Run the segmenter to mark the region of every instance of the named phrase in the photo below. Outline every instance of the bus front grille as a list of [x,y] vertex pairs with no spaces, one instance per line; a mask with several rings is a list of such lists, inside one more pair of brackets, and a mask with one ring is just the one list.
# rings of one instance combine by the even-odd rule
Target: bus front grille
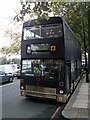
[[40,93],[47,94],[52,94],[56,95],[56,88],[51,88],[43,87],[35,86],[27,85],[26,88],[26,90],[35,92],[39,93],[38,92]]

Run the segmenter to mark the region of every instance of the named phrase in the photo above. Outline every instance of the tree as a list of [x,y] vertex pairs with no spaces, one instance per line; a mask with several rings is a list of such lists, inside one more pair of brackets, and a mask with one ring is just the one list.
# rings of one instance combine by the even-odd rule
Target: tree
[[[83,39],[82,24],[81,14],[80,3],[70,3],[71,6],[66,7],[68,8],[68,9],[65,15],[65,18],[69,25],[72,29],[77,37],[81,44],[82,52],[84,51]],[[88,50],[88,23],[87,25],[88,21],[87,23],[88,18],[87,20],[88,16],[87,14],[88,8],[88,4],[86,3],[87,4],[83,3],[84,15],[84,20],[85,24],[84,22],[85,26],[86,39],[87,41],[86,40],[87,44],[87,52]]]
[[88,57],[88,72],[90,75],[90,3],[89,1],[88,14],[88,38],[89,44]]
[[30,20],[32,20],[34,18],[38,18],[39,19],[43,17],[43,18],[48,19],[50,14],[50,13],[54,15],[60,15],[62,9],[60,9],[61,3],[62,2],[31,2],[29,3],[21,1],[21,9],[18,13],[14,18],[15,19],[18,21],[22,21],[23,19],[23,21],[27,19]]
[[0,60],[0,65],[6,64],[7,62],[7,60],[5,56],[3,57],[1,57]]
[[[82,51],[83,53],[83,38],[82,31],[81,16],[80,3],[75,3],[77,2],[71,3],[55,2],[32,2],[28,3],[21,1],[21,6],[22,6],[20,11],[18,12],[20,13],[13,18],[17,20],[18,21],[22,21],[20,20],[24,21],[27,17],[28,20],[32,20],[34,18],[39,18],[37,19],[44,18],[49,19],[49,15],[52,14],[54,16],[60,16],[64,17],[64,18],[67,22],[71,28],[74,32],[81,44]],[[87,13],[88,7],[88,3],[85,3],[84,2],[83,7],[85,11],[84,14],[85,12],[85,30],[86,34],[87,44],[88,46],[88,30],[87,30],[88,28],[87,19],[88,21],[87,17],[88,19]]]
[[4,37],[8,40],[6,41],[9,42],[9,46],[4,46],[0,49],[0,53],[1,52],[6,55],[13,54],[18,54],[20,50],[20,45],[21,35],[20,26],[19,28],[20,24],[16,25],[18,24],[16,23],[14,21],[10,23],[8,27],[4,33]]
[[[14,18],[14,20],[19,21],[17,22],[22,21],[31,20],[35,18],[35,19],[37,18],[38,19],[42,18],[49,19],[49,16],[62,16],[66,21],[74,32],[81,44],[82,52],[83,54],[83,36],[82,31],[81,18],[80,3],[78,2],[79,3],[73,2],[75,3],[55,2],[31,2],[29,3],[21,1],[21,9],[19,10]],[[87,25],[88,17],[88,3],[83,3],[84,12],[85,18],[84,16],[85,22],[85,28],[87,43],[87,47],[88,45],[88,23]],[[9,33],[10,37],[12,37],[13,36],[17,44],[13,43],[12,46],[14,47],[8,48],[10,49],[6,51],[12,50],[10,51],[14,52],[12,51],[19,51],[15,49],[18,49],[18,46],[20,46],[20,43],[18,43],[18,39],[15,39],[16,35],[14,37],[13,34],[15,33],[11,32],[13,33],[6,32]],[[88,52],[88,47],[87,50]]]
[[12,63],[20,65],[20,59],[16,58],[13,58],[12,61]]

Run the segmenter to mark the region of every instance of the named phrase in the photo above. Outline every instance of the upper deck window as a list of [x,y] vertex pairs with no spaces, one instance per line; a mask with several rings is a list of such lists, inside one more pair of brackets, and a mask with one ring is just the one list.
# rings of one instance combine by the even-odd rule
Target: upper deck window
[[28,27],[24,28],[24,35],[23,39],[26,40],[40,38],[45,38],[54,37],[58,37],[62,36],[62,25],[60,24],[53,24],[49,25],[39,26]]

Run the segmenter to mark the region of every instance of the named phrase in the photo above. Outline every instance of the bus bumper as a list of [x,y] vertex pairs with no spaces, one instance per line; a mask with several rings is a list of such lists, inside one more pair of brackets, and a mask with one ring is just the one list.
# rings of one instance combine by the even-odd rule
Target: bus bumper
[[66,103],[68,99],[68,97],[65,93],[64,95],[62,94],[48,94],[36,92],[33,91],[21,90],[20,93],[21,96],[30,96],[42,98],[46,98],[54,100],[58,102]]

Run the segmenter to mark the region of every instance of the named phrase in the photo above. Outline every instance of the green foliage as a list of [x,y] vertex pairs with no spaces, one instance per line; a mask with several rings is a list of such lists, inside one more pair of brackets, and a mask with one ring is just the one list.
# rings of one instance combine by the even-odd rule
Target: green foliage
[[1,57],[0,60],[0,65],[7,64],[11,64],[12,63],[20,65],[20,59],[16,58],[11,59],[7,59],[4,55],[4,57]]
[[7,62],[7,61],[6,57],[1,57],[0,60],[0,65],[6,64]]
[[[82,26],[82,20],[81,16],[82,12],[81,14],[81,8],[80,3],[69,3],[65,5],[67,9],[67,11],[64,17],[66,21],[67,21],[69,25],[72,29],[77,37],[81,44],[82,52],[83,52],[84,47],[83,43],[83,39]],[[84,18],[85,30],[86,38],[87,46],[87,50],[88,48],[88,13],[87,15],[88,11],[88,4],[86,3],[81,4],[83,5]]]
[[4,47],[1,48],[0,51],[1,52],[6,55],[11,54],[15,54],[13,53],[18,54],[20,50],[20,40],[21,36],[20,32],[13,32],[13,29],[7,29],[5,32],[5,37],[9,38],[11,42],[10,46]]
[[[21,0],[21,8],[19,12],[18,10],[18,14],[14,17],[14,20],[21,21],[23,21],[35,19],[37,18],[38,19],[42,18],[49,19],[49,16],[62,16],[66,21],[74,32],[78,40],[80,41],[81,45],[82,53],[84,48],[83,41],[82,25],[81,12],[80,3],[78,2],[69,2],[71,3],[65,2],[50,2],[52,1],[46,2],[33,2],[27,3],[22,1],[24,0]],[[14,42],[12,43],[11,47],[7,48],[2,48],[2,51],[7,54],[11,52],[11,53],[15,53],[16,52],[17,54],[20,48],[20,42],[19,40],[20,34],[11,32],[7,30],[7,34],[8,34],[10,38],[12,38]],[[87,3],[83,3],[84,17],[85,29],[87,45],[88,46],[88,14],[87,14],[89,6],[88,1]],[[86,48],[88,49],[88,47]]]
[[[66,2],[68,3],[62,2],[38,2],[24,3],[22,0],[21,3],[22,8],[17,16],[15,16],[15,20],[16,19],[18,20],[16,21],[25,20],[25,19],[28,14],[29,18],[27,19],[31,20],[33,18],[39,18],[37,19],[43,18],[48,19],[50,14],[53,14],[53,16],[60,16],[64,17],[64,18],[67,22],[71,28],[74,32],[79,41],[80,41],[82,50],[82,52],[84,48],[82,47],[84,46],[83,43],[83,38],[82,27],[81,12],[80,3],[78,2],[79,3],[73,2],[70,3]],[[85,26],[85,30],[87,43],[88,46],[88,24],[87,19],[88,21],[87,17],[88,17],[87,13],[88,9],[88,3],[83,3],[84,17]],[[32,6],[33,4],[33,8]]]
[[48,19],[49,18],[49,14],[52,13],[54,14],[52,15],[59,15],[61,11],[60,7],[61,3],[62,2],[34,2],[26,3],[22,1],[21,2],[21,7],[22,5],[20,12],[19,10],[19,14],[14,17],[14,20],[20,21],[24,21],[27,17],[30,21],[32,18],[39,18],[37,19],[43,18]]
[[13,58],[12,61],[12,63],[20,65],[20,59],[16,58]]

